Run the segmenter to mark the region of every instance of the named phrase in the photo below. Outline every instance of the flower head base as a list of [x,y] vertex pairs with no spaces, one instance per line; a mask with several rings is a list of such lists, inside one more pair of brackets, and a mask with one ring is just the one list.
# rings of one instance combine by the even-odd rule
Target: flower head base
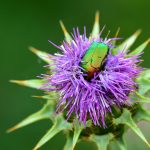
[[[60,95],[60,100],[56,111],[67,109],[67,118],[70,118],[71,114],[75,114],[79,121],[84,123],[85,127],[87,119],[91,119],[95,125],[101,125],[106,128],[105,120],[106,113],[111,113],[111,107],[114,106],[121,107],[129,103],[129,94],[136,90],[136,84],[134,80],[136,76],[140,73],[140,68],[136,64],[140,61],[138,60],[139,54],[131,57],[127,57],[125,52],[121,51],[114,55],[113,56],[112,51],[113,47],[109,41],[116,40],[116,38],[112,39],[104,40],[100,37],[87,39],[86,32],[81,36],[78,29],[74,31],[73,38],[70,43],[65,42],[58,48],[61,50],[61,54],[56,54],[52,57],[53,62],[52,66],[56,66],[52,70],[52,74],[49,78],[46,74],[47,81],[45,89],[49,91],[58,91]],[[85,62],[83,58],[84,58],[87,52],[87,51],[92,45],[94,53],[89,53],[90,57],[89,62]],[[97,43],[101,46],[99,49],[92,44]],[[99,62],[95,61],[96,58],[101,59]],[[84,65],[88,64],[86,70]],[[105,46],[106,50],[101,48]],[[93,71],[89,72],[88,73],[88,69]],[[96,50],[100,50],[97,52]]]

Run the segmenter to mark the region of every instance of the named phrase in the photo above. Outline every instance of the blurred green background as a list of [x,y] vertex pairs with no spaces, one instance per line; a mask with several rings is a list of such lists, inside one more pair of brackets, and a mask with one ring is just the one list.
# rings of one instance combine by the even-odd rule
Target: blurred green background
[[[140,28],[143,30],[141,35],[135,44],[136,46],[150,37],[150,11],[149,13],[150,6],[150,0],[75,0],[42,0],[44,1],[30,0],[22,1],[16,0],[12,1],[10,0],[0,1],[0,69],[0,136],[0,150],[31,150],[38,141],[51,125],[48,120],[42,121],[26,127],[10,134],[6,134],[6,130],[20,121],[29,114],[38,110],[42,106],[44,102],[31,97],[33,95],[40,95],[42,92],[15,85],[8,82],[11,79],[27,79],[34,78],[45,71],[43,68],[44,63],[41,61],[28,50],[28,46],[32,46],[51,53],[56,52],[56,49],[48,43],[48,38],[57,44],[59,44],[63,39],[63,35],[59,25],[59,20],[62,19],[70,32],[72,31],[72,27],[78,26],[82,32],[83,30],[83,26],[87,26],[87,32],[90,33],[93,24],[95,11],[98,10],[101,12],[101,24],[106,26],[106,31],[111,30],[111,36],[113,36],[118,27],[121,27],[120,36],[125,38]],[[127,136],[128,146],[129,150],[148,150],[148,147],[133,133],[129,132]],[[42,150],[61,150],[65,142],[65,136],[61,133],[40,149]],[[144,61],[143,66],[146,67],[150,67],[150,50],[149,52],[150,47],[147,47],[143,56]],[[76,146],[76,150],[84,149],[89,150],[96,149],[94,145],[83,142]],[[141,128],[150,143],[150,124],[142,124]]]

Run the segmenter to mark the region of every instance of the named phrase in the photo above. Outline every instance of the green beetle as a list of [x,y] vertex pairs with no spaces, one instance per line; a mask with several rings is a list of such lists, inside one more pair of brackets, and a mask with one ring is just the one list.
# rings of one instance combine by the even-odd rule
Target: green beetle
[[81,63],[81,67],[87,72],[89,78],[92,78],[93,77],[95,72],[99,71],[103,64],[104,64],[105,60],[105,58],[106,58],[109,51],[109,49],[108,45],[104,44],[106,43],[98,42],[93,42],[87,50],[85,54],[82,59]]

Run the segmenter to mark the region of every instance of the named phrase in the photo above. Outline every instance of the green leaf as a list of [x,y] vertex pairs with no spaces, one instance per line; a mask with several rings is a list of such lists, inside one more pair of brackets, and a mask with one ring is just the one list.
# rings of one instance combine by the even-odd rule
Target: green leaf
[[52,64],[52,60],[51,59],[52,57],[53,56],[45,52],[39,50],[33,47],[29,47],[29,49],[41,59],[47,63],[50,64]]
[[138,91],[141,95],[145,95],[146,93],[150,91],[150,80],[146,79],[142,79],[138,81],[139,85],[139,87]]
[[[67,140],[65,145],[64,150],[74,150],[75,146],[79,140],[80,135],[83,129],[85,129],[85,128],[82,123],[81,125],[78,121],[79,120],[75,120],[73,123],[73,132],[68,132],[67,135]],[[91,126],[91,120],[88,120],[86,126],[87,127]]]
[[150,148],[150,146],[148,142],[141,131],[136,124],[132,118],[131,115],[130,111],[126,109],[125,110],[124,108],[123,113],[119,118],[115,119],[114,118],[114,122],[116,125],[120,124],[124,124],[133,130]]
[[150,39],[147,40],[147,41],[142,44],[134,50],[127,55],[130,56],[131,56],[139,54],[142,52],[143,52],[143,51],[146,47],[150,41]]
[[142,71],[137,79],[138,82],[140,82],[140,80],[145,79],[150,80],[150,69],[145,69],[147,70]]
[[113,49],[112,53],[115,54],[117,54],[118,50],[121,51],[127,51],[133,44],[134,43],[141,32],[141,30],[137,30],[133,35],[126,40],[120,45]]
[[[118,27],[118,28],[114,37],[114,38],[118,38],[119,33],[120,31],[120,27]],[[111,44],[115,46],[116,44],[116,42],[118,40],[113,40],[111,43],[113,43]]]
[[97,145],[98,149],[99,150],[107,150],[108,145],[110,141],[111,139],[112,141],[113,136],[110,132],[109,134],[101,135],[102,136],[98,135],[91,135],[90,138],[91,142],[92,141]]
[[72,150],[73,139],[73,135],[70,131],[69,133],[68,131],[66,139],[66,143],[63,149],[64,150]]
[[91,37],[92,38],[97,38],[99,34],[100,30],[99,19],[99,12],[97,11],[95,16],[95,20],[92,32]]
[[40,95],[36,96],[38,95],[34,96],[36,95],[32,96],[32,97],[40,99],[48,99],[52,98],[48,95],[43,95],[41,96],[42,95],[38,96]]
[[67,30],[65,26],[62,21],[60,21],[60,25],[64,34],[65,38],[65,40],[69,43],[71,43],[72,39]]
[[145,121],[149,121],[150,123],[150,112],[144,108],[143,107],[139,107],[141,108],[138,108],[138,110],[134,116],[135,121],[138,122],[144,120]]
[[40,79],[32,79],[28,80],[10,80],[10,82],[15,83],[20,85],[25,86],[32,88],[38,89],[42,87],[44,83],[44,80]]
[[74,128],[73,137],[72,150],[73,150],[75,146],[78,141],[81,131],[85,128],[84,127],[82,124],[79,124],[78,120],[75,120],[74,124]]
[[54,100],[55,101],[59,99],[59,95],[58,92],[54,91],[52,91],[47,93],[45,94],[47,95],[37,96],[32,96],[32,97],[40,99],[45,99],[53,101]]
[[123,135],[119,137],[115,140],[116,145],[118,146],[119,150],[127,150],[127,146]]
[[150,98],[144,96],[137,92],[136,93],[137,98],[141,99],[139,100],[135,100],[136,102],[143,103],[150,103]]
[[36,150],[42,146],[51,139],[57,134],[62,131],[68,129],[70,130],[71,128],[71,124],[69,123],[65,120],[64,119],[62,115],[57,115],[59,116],[56,116],[53,126],[48,131],[42,138],[35,147],[34,150]]
[[145,95],[146,93],[150,91],[150,69],[147,69],[143,71],[136,80],[136,81],[139,85],[139,90],[138,90],[141,95]]
[[47,101],[47,103],[45,104],[41,110],[29,116],[25,119],[13,127],[7,130],[9,131],[6,132],[11,132],[15,130],[23,127],[38,121],[44,119],[49,119],[51,118],[52,120],[54,111],[54,105],[51,101]]

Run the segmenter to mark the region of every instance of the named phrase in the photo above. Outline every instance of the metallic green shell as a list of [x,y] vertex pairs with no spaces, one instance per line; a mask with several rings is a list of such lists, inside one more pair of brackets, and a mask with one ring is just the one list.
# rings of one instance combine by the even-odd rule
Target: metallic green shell
[[108,53],[109,49],[107,45],[103,43],[99,42],[93,42],[87,50],[85,54],[82,59],[81,67],[84,69],[85,69],[86,72],[88,72],[89,76],[93,76],[96,71],[100,70],[101,66],[102,66],[103,62],[105,59]]

